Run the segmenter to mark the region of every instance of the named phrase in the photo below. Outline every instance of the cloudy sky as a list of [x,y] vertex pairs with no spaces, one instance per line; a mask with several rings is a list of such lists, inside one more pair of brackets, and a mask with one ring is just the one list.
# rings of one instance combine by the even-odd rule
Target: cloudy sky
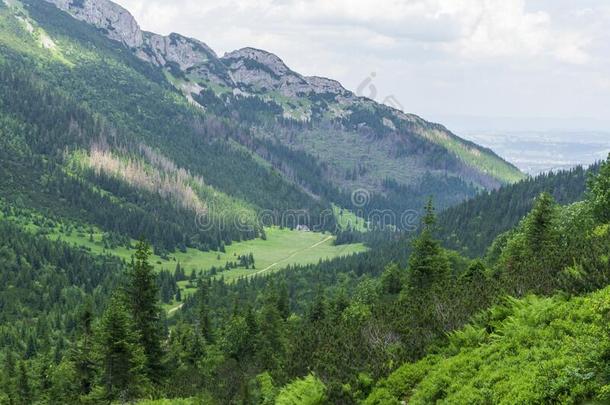
[[605,126],[610,122],[610,1],[606,0],[222,0],[115,0],[133,13],[144,29],[163,34],[178,32],[204,41],[220,54],[246,46],[252,46],[276,53],[294,70],[307,75],[319,75],[338,79],[349,89],[403,106],[405,110],[442,122],[477,117],[508,117],[519,119],[543,118],[549,121],[577,123]]

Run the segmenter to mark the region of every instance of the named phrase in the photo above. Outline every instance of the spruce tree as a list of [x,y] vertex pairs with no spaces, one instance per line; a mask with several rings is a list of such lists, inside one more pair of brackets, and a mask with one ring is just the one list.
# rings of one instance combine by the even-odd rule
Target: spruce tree
[[16,368],[15,359],[12,351],[8,350],[5,354],[2,368],[2,372],[0,375],[0,393],[4,394],[4,396],[0,394],[0,399],[1,399],[8,403],[13,403],[16,396],[15,392],[14,379],[15,372]]
[[288,288],[284,279],[278,284],[277,299],[277,304],[278,310],[285,321],[290,315],[290,301]]
[[98,325],[95,336],[95,356],[98,366],[98,385],[93,395],[96,399],[113,400],[119,399],[124,400],[134,399],[142,395],[146,390],[148,385],[146,375],[146,358],[143,348],[140,344],[140,336],[134,328],[132,318],[123,302],[115,297],[111,300]]
[[214,341],[212,332],[208,306],[209,294],[209,279],[200,279],[198,283],[196,296],[197,300],[196,315],[196,323],[200,336],[204,338],[207,343]]
[[525,289],[540,293],[547,294],[552,292],[559,282],[557,275],[561,270],[560,266],[559,243],[559,233],[557,229],[557,223],[558,219],[557,206],[552,196],[548,193],[542,193],[537,199],[531,212],[526,218],[524,225],[526,252],[521,268],[522,276],[526,283]]
[[526,239],[529,248],[534,254],[538,254],[542,253],[549,248],[549,245],[555,242],[556,234],[554,228],[557,215],[555,202],[553,198],[550,194],[545,192],[540,195],[536,201],[533,209],[526,219],[525,228]]
[[162,363],[163,351],[161,345],[163,329],[161,322],[161,309],[158,302],[159,291],[153,266],[149,263],[150,247],[145,241],[139,241],[136,252],[129,267],[127,284],[125,290],[125,297],[133,319],[135,329],[139,336],[139,341],[144,351],[146,360],[145,364],[148,377],[155,383],[160,382],[163,368]]
[[413,243],[413,250],[409,259],[409,288],[417,290],[429,288],[435,281],[440,281],[449,274],[449,262],[441,246],[439,241],[435,239],[433,235],[436,218],[431,198],[427,204],[425,210],[425,214],[422,220],[422,228],[420,236]]
[[93,385],[95,366],[93,358],[93,332],[92,325],[93,319],[92,304],[89,299],[85,304],[80,317],[80,337],[75,346],[72,352],[72,358],[75,368],[80,380],[80,389],[82,393],[86,395],[90,393]]
[[396,263],[392,263],[387,266],[383,273],[381,277],[381,284],[382,292],[385,294],[395,295],[401,292],[403,287],[403,272],[400,268]]
[[258,320],[258,331],[255,341],[255,350],[257,354],[257,362],[262,369],[269,370],[273,370],[280,369],[285,355],[284,325],[283,318],[278,308],[277,291],[272,288],[265,291],[263,299],[264,303],[259,313]]
[[412,355],[420,355],[423,348],[429,344],[433,336],[447,331],[452,297],[448,294],[450,267],[449,260],[439,241],[434,238],[433,233],[436,219],[431,198],[426,206],[419,237],[413,242],[413,249],[409,259],[409,270],[407,276],[407,288],[403,290],[399,298],[397,328],[402,329]]

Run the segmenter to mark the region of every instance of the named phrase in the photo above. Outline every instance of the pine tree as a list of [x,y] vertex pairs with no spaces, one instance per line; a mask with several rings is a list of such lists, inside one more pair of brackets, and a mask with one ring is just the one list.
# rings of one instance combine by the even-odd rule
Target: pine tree
[[157,279],[153,266],[149,263],[150,247],[145,241],[140,241],[137,246],[136,252],[129,267],[127,283],[125,289],[125,297],[133,319],[135,329],[139,336],[140,343],[143,348],[146,359],[146,373],[153,383],[160,382],[163,369],[162,365],[163,351],[161,345],[163,328],[161,322],[161,309],[158,302],[159,290]]
[[196,319],[196,323],[200,334],[208,343],[213,341],[213,336],[212,332],[208,305],[209,293],[209,279],[199,279],[196,296],[197,302]]
[[8,403],[13,403],[16,396],[15,391],[14,380],[15,370],[16,368],[14,355],[13,355],[12,351],[8,350],[5,355],[3,363],[3,367],[2,372],[0,375],[0,393],[5,394],[3,396],[0,394],[0,398]]
[[436,221],[432,199],[430,199],[427,204],[425,210],[425,215],[422,220],[422,230],[420,235],[413,243],[413,251],[410,256],[409,261],[409,287],[413,289],[418,290],[429,288],[435,282],[440,281],[448,275],[449,271],[449,262],[438,240],[434,239],[433,234]]
[[401,292],[396,309],[396,327],[405,334],[407,343],[414,356],[420,355],[424,347],[428,345],[434,335],[443,333],[449,330],[449,320],[451,316],[452,297],[448,293],[450,289],[450,262],[439,241],[434,238],[433,233],[436,219],[431,198],[426,206],[425,214],[422,220],[420,236],[413,242],[413,249],[409,259],[409,270],[407,276],[406,288]]
[[95,356],[99,371],[97,388],[93,395],[99,399],[112,400],[118,399],[127,400],[136,398],[146,391],[148,385],[146,375],[146,358],[144,350],[140,343],[140,337],[134,328],[132,318],[123,302],[115,297],[111,300],[109,305],[102,317],[96,330],[95,339]]
[[403,272],[397,264],[391,263],[385,270],[381,277],[381,282],[382,290],[385,294],[389,294],[393,295],[397,294],[401,292],[403,287]]
[[185,279],[185,275],[183,270],[180,264],[180,262],[179,261],[176,265],[175,271],[174,272],[174,276],[176,281],[182,281]]
[[73,350],[72,355],[73,363],[80,380],[80,389],[83,394],[88,395],[91,391],[93,384],[95,370],[94,366],[93,351],[93,333],[92,324],[93,320],[92,303],[88,300],[85,304],[80,317],[80,338],[77,342]]
[[279,284],[278,288],[277,297],[277,306],[280,313],[283,319],[287,319],[290,314],[290,301],[288,288],[284,279]]
[[525,240],[526,246],[524,260],[521,266],[522,277],[526,283],[525,289],[532,289],[537,293],[547,294],[552,292],[559,282],[557,275],[560,270],[560,257],[558,249],[559,243],[559,233],[557,229],[558,216],[556,203],[551,195],[543,192],[538,198],[531,212],[526,218],[524,225]]
[[325,298],[323,293],[321,289],[319,289],[313,302],[308,312],[308,320],[313,323],[322,321],[326,318],[327,314],[327,306]]
[[[257,334],[255,338],[255,352],[258,363],[264,370],[275,370],[280,368],[285,356],[284,323],[284,319],[278,307],[279,303],[277,285],[271,285],[265,291],[263,297],[263,305],[258,314],[257,321]],[[253,329],[249,327],[250,332]]]
[[556,232],[554,232],[555,221],[557,217],[556,210],[556,205],[553,198],[550,194],[545,192],[540,195],[537,199],[533,209],[526,219],[525,226],[525,231],[526,239],[529,248],[533,253],[538,254],[549,248],[549,245],[554,243],[556,238]]

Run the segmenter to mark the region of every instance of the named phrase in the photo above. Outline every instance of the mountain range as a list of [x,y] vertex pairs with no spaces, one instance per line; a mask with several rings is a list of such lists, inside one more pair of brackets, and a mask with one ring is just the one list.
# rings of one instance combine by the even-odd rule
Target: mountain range
[[[219,56],[203,42],[177,34],[165,36],[143,31],[128,10],[108,0],[4,0],[0,4],[0,52],[4,92],[1,112],[5,120],[5,179],[3,198],[60,217],[75,217],[106,230],[136,237],[145,230],[154,244],[170,250],[178,246],[217,248],[225,242],[256,237],[263,231],[257,214],[264,210],[271,212],[266,223],[294,226],[306,221],[309,226],[329,230],[337,228],[333,219],[322,219],[326,213],[340,209],[356,211],[363,217],[379,210],[420,210],[428,196],[433,195],[439,208],[455,205],[484,189],[493,189],[525,178],[522,173],[490,150],[464,140],[439,125],[357,95],[330,78],[304,76],[288,68],[278,56],[248,47]],[[286,210],[307,212],[306,219],[284,218]],[[193,223],[193,215],[205,218],[207,230]],[[248,224],[246,232],[234,224],[241,222]],[[354,204],[356,193],[365,199]]]

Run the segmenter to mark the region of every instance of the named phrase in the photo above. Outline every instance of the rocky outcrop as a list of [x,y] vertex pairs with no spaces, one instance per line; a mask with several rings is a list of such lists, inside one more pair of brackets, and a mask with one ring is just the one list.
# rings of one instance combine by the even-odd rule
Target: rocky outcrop
[[114,40],[121,42],[126,46],[132,48],[140,48],[143,44],[143,33],[135,19],[128,11],[119,5],[107,0],[45,0],[54,4],[59,8],[69,13],[77,19],[88,23],[103,31],[105,35]]
[[245,48],[226,54],[220,59],[211,48],[201,41],[173,33],[167,36],[142,31],[135,19],[126,9],[108,0],[46,0],[79,20],[84,21],[96,27],[109,38],[120,42],[132,49],[136,56],[159,67],[168,67],[189,75],[197,81],[209,81],[232,89],[239,94],[260,94],[270,92],[276,92],[286,97],[306,97],[310,95],[325,95],[327,99],[337,97],[337,101],[343,101],[356,97],[337,82],[329,79],[318,77],[305,77],[293,71],[277,56],[265,51],[253,48]]
[[228,53],[220,59],[227,67],[235,83],[243,90],[254,92],[276,91],[287,97],[306,97],[310,95],[325,94],[331,96],[353,97],[353,94],[341,86],[339,82],[321,77],[305,77],[289,69],[281,59],[272,53],[253,48],[245,48]]
[[155,65],[162,67],[172,63],[177,65],[181,70],[185,71],[218,58],[214,51],[203,42],[174,33],[167,36],[142,31],[134,17],[124,8],[108,0],[46,0],[77,19],[88,23],[99,29],[109,38],[122,43],[133,50],[138,57]]
[[273,54],[260,50],[252,48],[245,48],[226,54],[221,60],[227,67],[234,81],[242,90],[254,93],[277,91],[283,95],[289,97],[296,97],[299,91],[306,89],[309,85],[305,79],[297,73],[289,69],[280,58]]
[[211,59],[218,59],[213,50],[200,41],[173,33],[168,36],[163,36],[146,32],[144,35],[144,41],[141,47],[136,50],[136,55],[142,59],[147,60],[156,65],[161,66],[165,66],[169,63],[175,63],[183,72],[198,65],[205,63]]
[[305,79],[312,89],[316,94],[334,94],[346,97],[354,96],[352,95],[354,94],[347,90],[337,81],[330,79],[322,77],[314,76],[305,77]]

